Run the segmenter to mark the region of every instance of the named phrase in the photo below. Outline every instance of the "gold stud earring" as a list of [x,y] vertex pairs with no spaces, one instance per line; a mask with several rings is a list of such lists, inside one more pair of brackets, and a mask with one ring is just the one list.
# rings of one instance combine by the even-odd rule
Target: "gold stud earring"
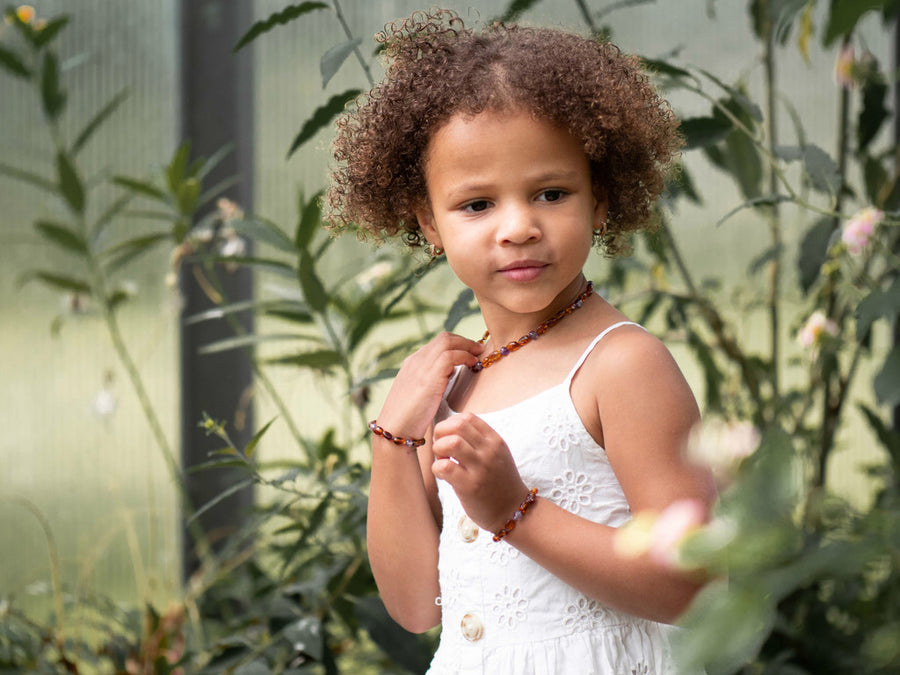
[[438,257],[444,254],[444,249],[441,247],[434,244],[430,244],[430,254],[432,258]]

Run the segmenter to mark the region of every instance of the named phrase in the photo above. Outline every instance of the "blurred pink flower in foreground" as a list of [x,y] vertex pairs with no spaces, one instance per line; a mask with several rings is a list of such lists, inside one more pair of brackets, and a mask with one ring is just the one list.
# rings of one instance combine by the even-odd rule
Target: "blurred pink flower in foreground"
[[698,499],[688,498],[674,501],[660,513],[650,510],[637,513],[633,519],[617,530],[614,539],[614,550],[618,555],[628,558],[636,558],[646,554],[654,561],[667,567],[685,567],[681,552],[682,546],[690,536],[701,528],[707,520],[707,506]]
[[849,88],[855,85],[854,73],[855,61],[855,52],[852,45],[846,43],[839,52],[835,63],[834,74],[835,83],[840,86],[845,88]]
[[820,310],[816,310],[807,320],[798,333],[798,340],[803,347],[808,348],[818,347],[822,340],[824,335],[836,336],[838,333],[838,327],[836,323],[830,319]]
[[851,255],[858,255],[868,246],[876,226],[884,217],[884,212],[872,207],[867,207],[858,213],[845,223],[842,232],[841,238]]
[[722,487],[730,483],[742,461],[756,450],[760,441],[760,433],[753,424],[747,421],[727,422],[716,418],[697,425],[692,431],[688,447],[688,457],[695,462],[709,468],[717,484]]

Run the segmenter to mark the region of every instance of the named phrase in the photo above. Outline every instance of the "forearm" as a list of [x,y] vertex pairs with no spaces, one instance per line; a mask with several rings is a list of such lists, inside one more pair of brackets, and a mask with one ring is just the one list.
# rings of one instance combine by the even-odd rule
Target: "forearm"
[[660,622],[671,623],[684,611],[702,584],[688,574],[664,567],[645,556],[626,558],[617,554],[612,546],[617,529],[588,521],[565,510],[545,499],[538,498],[518,525],[507,537],[507,541],[557,577],[601,603],[627,613]]
[[438,527],[430,507],[419,464],[416,456],[379,437],[373,437],[372,474],[368,509],[367,538],[370,564],[383,601],[391,616],[406,629],[415,632],[427,630],[440,622],[440,609],[434,602],[440,593],[438,581]]

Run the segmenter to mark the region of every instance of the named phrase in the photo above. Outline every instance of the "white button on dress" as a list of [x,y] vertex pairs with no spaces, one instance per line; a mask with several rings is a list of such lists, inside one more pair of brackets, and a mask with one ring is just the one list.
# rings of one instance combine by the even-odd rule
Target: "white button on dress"
[[472,543],[477,539],[479,532],[479,528],[466,514],[460,517],[458,524],[458,532],[461,540],[467,543]]
[[466,640],[471,642],[475,642],[481,639],[484,633],[484,627],[480,618],[476,614],[468,613],[463,616],[461,623],[461,631]]

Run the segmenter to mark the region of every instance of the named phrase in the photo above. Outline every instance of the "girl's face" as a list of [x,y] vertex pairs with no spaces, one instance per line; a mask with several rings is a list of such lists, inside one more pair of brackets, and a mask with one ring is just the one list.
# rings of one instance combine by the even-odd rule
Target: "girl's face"
[[594,196],[588,160],[579,142],[564,129],[520,111],[487,111],[474,116],[457,115],[433,134],[426,154],[425,175],[430,206],[417,214],[419,224],[429,242],[445,249],[449,264],[461,281],[474,291],[483,312],[492,306],[516,313],[541,313],[555,303],[570,301],[592,244],[592,229],[604,225],[607,204]]

